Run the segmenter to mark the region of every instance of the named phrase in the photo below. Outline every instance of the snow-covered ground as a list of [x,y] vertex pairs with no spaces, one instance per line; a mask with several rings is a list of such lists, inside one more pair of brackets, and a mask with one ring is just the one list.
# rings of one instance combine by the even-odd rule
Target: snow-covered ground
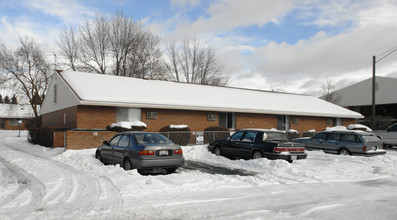
[[0,219],[189,219],[378,219],[397,219],[397,151],[391,150],[385,155],[374,157],[344,156],[325,154],[319,151],[308,151],[308,158],[291,164],[285,161],[271,161],[266,159],[250,160],[231,160],[208,153],[205,145],[183,147],[185,159],[190,163],[197,163],[243,171],[252,175],[236,175],[214,174],[200,170],[184,168],[178,169],[177,174],[142,176],[135,171],[125,171],[118,166],[105,166],[94,158],[95,149],[77,150],[50,149],[29,144],[26,139],[26,132],[22,132],[22,137],[17,137],[18,131],[0,131]]

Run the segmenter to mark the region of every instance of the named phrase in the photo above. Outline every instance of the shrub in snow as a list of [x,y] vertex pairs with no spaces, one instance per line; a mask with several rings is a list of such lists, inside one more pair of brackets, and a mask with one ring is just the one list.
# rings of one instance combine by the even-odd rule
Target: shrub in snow
[[188,125],[170,125],[169,127],[172,129],[181,129],[188,128]]
[[311,129],[306,132],[303,132],[302,135],[302,137],[311,137],[315,135],[316,133],[315,129]]
[[177,126],[173,125],[175,126],[166,126],[160,129],[160,133],[161,133],[173,142],[173,143],[184,146],[188,145],[189,142],[192,134],[191,130],[186,126]]
[[293,129],[289,129],[287,134],[288,138],[288,140],[294,139],[295,138],[299,138],[300,136],[298,131]]
[[230,135],[230,130],[227,128],[219,126],[211,126],[213,127],[208,127],[205,129],[204,130],[204,143],[208,143],[215,140],[220,139],[225,139],[229,137]]
[[106,127],[107,130],[112,131],[120,132],[129,131],[142,131],[146,129],[147,128],[146,124],[140,121],[126,122],[127,121],[123,122],[114,123],[111,125]]

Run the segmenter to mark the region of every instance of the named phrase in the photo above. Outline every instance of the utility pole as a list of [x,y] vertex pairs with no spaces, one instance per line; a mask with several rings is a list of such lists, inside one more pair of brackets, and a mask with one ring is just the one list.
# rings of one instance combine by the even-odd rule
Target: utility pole
[[376,87],[376,81],[375,77],[376,67],[376,63],[382,60],[391,54],[397,51],[397,47],[393,48],[388,51],[385,52],[387,53],[377,60],[375,56],[373,56],[373,71],[372,90],[372,129],[375,130],[376,130],[376,105],[375,101]]
[[376,81],[375,77],[376,67],[376,58],[377,57],[373,56],[373,71],[372,88],[372,129],[375,130],[376,130],[376,118],[375,120],[376,114],[376,106],[375,101]]

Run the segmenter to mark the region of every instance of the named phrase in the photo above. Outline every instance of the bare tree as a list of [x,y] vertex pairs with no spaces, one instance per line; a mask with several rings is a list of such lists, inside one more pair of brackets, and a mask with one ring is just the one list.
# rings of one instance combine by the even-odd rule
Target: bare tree
[[340,102],[341,98],[341,96],[336,93],[335,92],[335,86],[332,81],[331,79],[327,78],[325,82],[322,85],[322,91],[321,95],[323,96],[319,97],[324,100],[332,103],[337,104]]
[[229,78],[223,74],[223,67],[217,58],[215,49],[211,46],[203,46],[200,41],[195,40],[190,40],[189,38],[185,38],[182,43],[172,42],[167,45],[166,53],[164,57],[165,69],[173,80],[183,82],[210,85],[218,85],[223,86],[227,84]]
[[80,49],[79,41],[76,31],[73,27],[69,27],[63,29],[60,34],[60,38],[58,42],[57,43],[61,51],[64,55],[65,56],[69,66],[70,66],[72,70],[77,71],[77,65],[79,57],[79,47]]
[[1,71],[6,75],[6,82],[11,83],[15,88],[19,88],[27,98],[33,110],[35,117],[39,117],[38,106],[42,103],[49,84],[50,72],[50,65],[45,59],[42,50],[34,40],[27,37],[23,38],[20,38],[18,48],[14,51],[9,49],[2,43],[0,47],[0,65]]
[[[77,32],[72,28],[65,28],[61,34],[61,37],[58,43],[62,53],[68,60],[68,66],[74,70],[84,70],[96,73],[154,79],[163,79],[164,72],[161,60],[162,54],[159,46],[160,38],[150,32],[145,30],[140,22],[127,17],[120,13],[117,13],[111,16],[106,16],[102,14],[97,14],[94,20],[86,19],[84,23],[80,25]],[[77,69],[75,63],[80,63]]]

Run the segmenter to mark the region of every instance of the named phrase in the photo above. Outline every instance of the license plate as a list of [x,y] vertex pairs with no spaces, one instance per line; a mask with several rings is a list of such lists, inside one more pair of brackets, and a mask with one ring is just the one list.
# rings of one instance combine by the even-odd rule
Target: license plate
[[158,156],[168,156],[169,155],[168,150],[160,150],[158,154],[160,155]]
[[296,160],[298,158],[296,157],[298,156],[294,155],[289,158],[292,160]]

